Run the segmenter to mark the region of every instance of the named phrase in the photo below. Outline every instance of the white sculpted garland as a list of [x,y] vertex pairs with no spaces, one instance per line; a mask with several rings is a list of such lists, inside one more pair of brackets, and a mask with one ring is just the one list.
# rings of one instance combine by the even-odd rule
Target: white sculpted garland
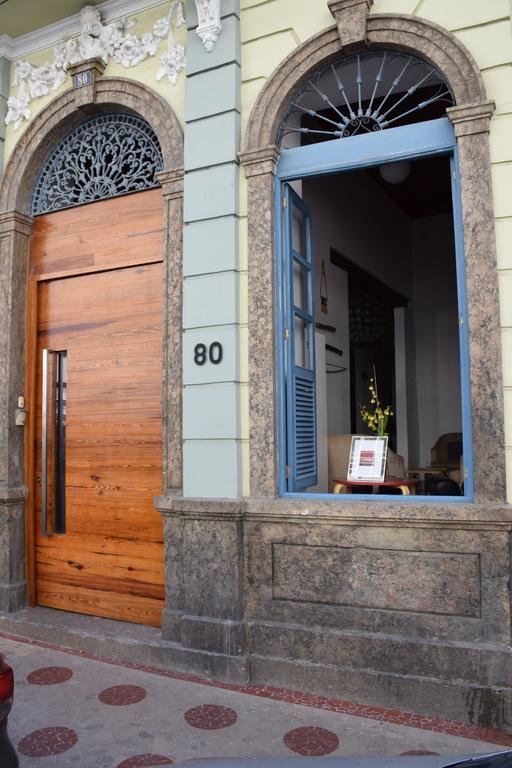
[[[103,24],[99,10],[92,6],[84,6],[80,12],[80,33],[78,37],[57,45],[53,49],[54,58],[37,67],[25,60],[16,61],[12,85],[19,88],[17,95],[8,97],[5,124],[13,123],[16,130],[32,115],[29,105],[32,100],[44,96],[60,87],[67,79],[67,67],[92,58],[101,58],[106,65],[110,59],[126,68],[134,67],[149,57],[155,56],[162,40],[167,38],[167,49],[160,57],[161,66],[156,73],[157,82],[167,78],[171,84],[176,84],[179,72],[185,68],[185,47],[173,41],[173,20],[178,28],[185,23],[182,0],[172,0],[168,14],[154,23],[152,32],[146,32],[140,38],[131,31],[136,24],[136,19],[124,19],[107,24]],[[220,0],[196,0],[199,22],[197,31],[207,51],[212,50],[220,32]]]

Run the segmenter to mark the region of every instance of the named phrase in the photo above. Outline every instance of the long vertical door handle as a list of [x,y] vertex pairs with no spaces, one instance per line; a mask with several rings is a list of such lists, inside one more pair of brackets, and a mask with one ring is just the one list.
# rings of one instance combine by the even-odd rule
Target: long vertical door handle
[[42,460],[41,483],[41,535],[46,535],[65,532],[65,517],[66,503],[65,482],[66,428],[67,370],[67,354],[65,350],[57,351],[49,349],[42,349]]
[[41,535],[47,536],[47,521],[48,489],[47,483],[48,477],[48,469],[47,465],[48,461],[48,380],[50,352],[47,348],[42,350],[42,460],[41,483]]

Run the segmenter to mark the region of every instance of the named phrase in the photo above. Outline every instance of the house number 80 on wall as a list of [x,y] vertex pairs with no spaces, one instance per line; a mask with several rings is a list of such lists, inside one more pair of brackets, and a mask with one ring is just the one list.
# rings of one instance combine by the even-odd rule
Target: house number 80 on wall
[[82,73],[75,74],[73,77],[73,83],[75,88],[79,88],[93,84],[92,83],[92,72],[89,70]]
[[223,348],[220,342],[213,342],[208,346],[203,343],[198,343],[194,348],[194,360],[195,364],[200,366],[205,365],[208,361],[216,366],[221,363],[223,356]]

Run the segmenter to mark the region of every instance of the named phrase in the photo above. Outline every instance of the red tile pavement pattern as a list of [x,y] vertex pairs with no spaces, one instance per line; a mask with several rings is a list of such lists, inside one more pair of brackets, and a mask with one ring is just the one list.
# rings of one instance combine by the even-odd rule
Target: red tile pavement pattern
[[173,761],[167,757],[160,755],[147,753],[133,756],[122,761],[116,768],[149,768],[154,766],[169,765],[173,763]]
[[213,704],[204,704],[192,708],[186,711],[184,716],[187,723],[193,727],[205,730],[215,730],[231,726],[237,721],[237,714],[233,709]]
[[103,690],[98,697],[102,703],[115,706],[124,706],[134,704],[143,700],[147,696],[147,691],[143,687],[135,685],[118,685]]
[[69,728],[61,726],[53,726],[34,731],[23,738],[18,744],[18,751],[25,756],[32,757],[44,757],[57,755],[70,749],[77,743],[78,737],[75,731]]
[[292,751],[302,756],[323,756],[331,753],[337,749],[339,745],[339,740],[336,734],[326,729],[319,727],[300,727],[286,733],[283,739],[284,744]]
[[52,685],[62,683],[70,679],[73,675],[72,670],[66,667],[52,666],[35,670],[27,676],[27,683],[34,685]]
[[487,742],[512,748],[512,734],[482,726],[475,726],[460,722],[442,719],[438,717],[368,705],[350,701],[329,698],[325,696],[309,694],[270,686],[246,685],[238,685],[208,680],[192,675],[120,660],[53,644],[7,633],[0,632],[0,636],[10,640],[93,660],[114,666],[141,671],[173,679],[196,683],[209,687],[238,692],[249,695],[277,700],[309,707],[381,721],[464,738]]

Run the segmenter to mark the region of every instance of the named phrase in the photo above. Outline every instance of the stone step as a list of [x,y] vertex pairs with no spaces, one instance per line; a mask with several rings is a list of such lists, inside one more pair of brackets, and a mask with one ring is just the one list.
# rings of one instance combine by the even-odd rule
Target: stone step
[[248,650],[252,653],[274,658],[281,657],[299,662],[328,665],[338,669],[365,670],[371,672],[395,675],[407,674],[415,677],[432,678],[448,684],[456,680],[469,685],[501,687],[512,689],[512,647],[503,644],[484,642],[458,641],[394,635],[328,627],[308,627],[300,625],[285,625],[277,622],[259,621],[248,621],[247,626]]
[[[187,649],[177,643],[162,639],[161,630],[157,628],[37,606],[12,613],[0,613],[0,632],[37,641],[49,643],[109,659],[170,670],[198,674],[207,679],[231,679],[248,676],[245,667],[245,658],[236,659],[216,653]],[[238,660],[240,667],[235,669]]]

